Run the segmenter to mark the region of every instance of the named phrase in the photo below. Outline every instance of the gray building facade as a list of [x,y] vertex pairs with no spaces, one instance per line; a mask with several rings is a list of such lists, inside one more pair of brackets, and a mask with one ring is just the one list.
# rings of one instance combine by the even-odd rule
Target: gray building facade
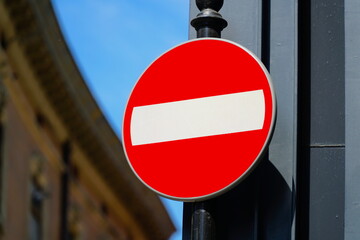
[[[267,156],[249,177],[228,193],[209,201],[214,219],[216,239],[297,240],[353,240],[360,239],[360,159],[360,95],[360,0],[288,0],[225,0],[222,8],[219,12],[228,23],[228,27],[222,31],[222,37],[241,44],[256,54],[268,69],[272,77],[277,97],[277,123]],[[183,239],[190,239],[192,205],[185,202]],[[195,18],[199,11],[194,1],[190,0],[190,20]],[[196,31],[190,26],[190,38],[196,38]]]

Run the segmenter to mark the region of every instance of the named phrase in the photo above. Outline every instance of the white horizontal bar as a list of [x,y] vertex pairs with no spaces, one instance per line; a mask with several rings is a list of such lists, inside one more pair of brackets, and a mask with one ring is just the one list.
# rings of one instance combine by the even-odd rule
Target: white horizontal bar
[[131,139],[133,145],[140,145],[201,137],[232,133],[242,132],[262,129],[264,120],[265,112],[264,94],[262,90],[257,90],[253,91],[221,95],[180,101],[134,107],[131,122]]

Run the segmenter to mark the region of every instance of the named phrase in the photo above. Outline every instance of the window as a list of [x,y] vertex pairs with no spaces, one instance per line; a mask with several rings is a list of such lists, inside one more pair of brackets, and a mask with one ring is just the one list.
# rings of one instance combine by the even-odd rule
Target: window
[[70,208],[69,210],[68,221],[68,228],[69,240],[79,240],[81,236],[80,214],[80,209],[77,205],[73,203]]
[[39,240],[43,239],[43,216],[44,202],[46,198],[46,193],[45,189],[46,183],[44,172],[44,159],[36,154],[31,158],[30,167],[31,174],[30,189],[30,205],[29,224],[28,222],[29,230],[29,240]]

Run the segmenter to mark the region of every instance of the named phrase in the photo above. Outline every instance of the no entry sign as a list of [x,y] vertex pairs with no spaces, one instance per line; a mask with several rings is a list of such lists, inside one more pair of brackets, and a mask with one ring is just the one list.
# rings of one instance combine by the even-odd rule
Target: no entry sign
[[129,98],[125,112],[123,124],[123,144],[130,165],[137,176],[147,186],[161,195],[175,200],[190,201],[203,200],[217,195],[233,186],[244,178],[259,160],[270,139],[275,119],[275,98],[268,72],[258,59],[250,52],[238,44],[222,39],[204,38],[186,42],[166,52],[151,64],[142,75],[136,84]]

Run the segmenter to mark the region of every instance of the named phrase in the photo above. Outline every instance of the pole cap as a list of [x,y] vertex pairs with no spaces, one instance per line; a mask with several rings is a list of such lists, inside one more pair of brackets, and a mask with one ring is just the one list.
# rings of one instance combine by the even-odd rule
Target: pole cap
[[209,8],[215,10],[215,11],[219,11],[222,7],[224,2],[223,0],[196,0],[196,4],[199,10],[201,11],[201,10]]

